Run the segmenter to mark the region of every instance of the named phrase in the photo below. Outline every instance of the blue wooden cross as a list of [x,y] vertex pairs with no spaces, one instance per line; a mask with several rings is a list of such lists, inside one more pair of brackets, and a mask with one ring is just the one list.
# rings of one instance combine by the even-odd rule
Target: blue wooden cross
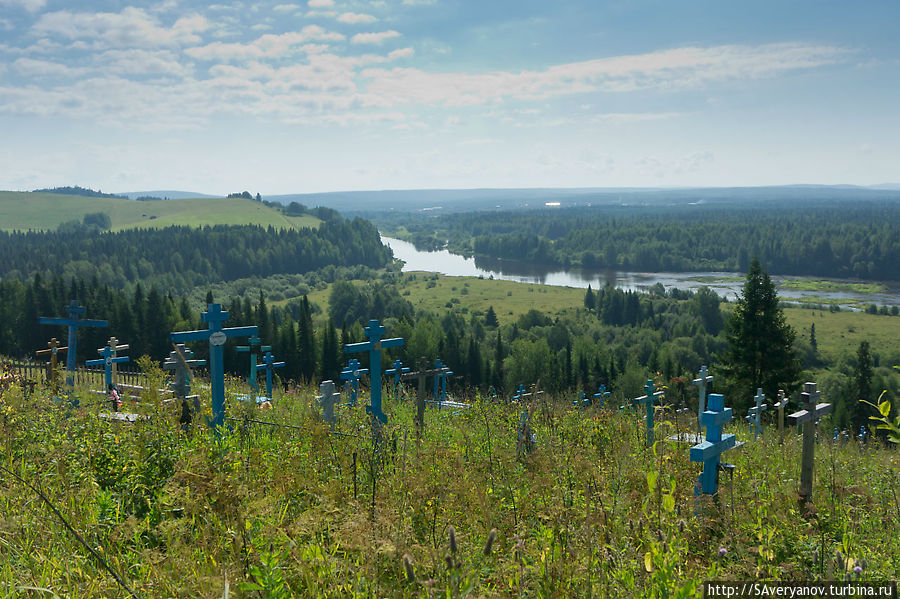
[[266,396],[270,399],[272,399],[272,379],[273,369],[283,367],[285,366],[285,362],[276,362],[269,346],[264,346],[260,349],[265,352],[263,359],[263,364],[255,366],[257,371],[266,370]]
[[718,475],[718,467],[722,452],[735,446],[736,439],[734,434],[722,435],[722,425],[732,420],[732,408],[724,408],[724,396],[720,394],[709,394],[707,410],[700,415],[701,425],[706,427],[706,439],[689,449],[690,461],[703,462],[703,470],[698,479],[698,484],[695,488],[695,495],[706,494],[711,495],[717,493]]
[[644,387],[645,395],[634,400],[633,404],[644,404],[646,407],[646,443],[648,447],[654,444],[654,414],[656,401],[663,396],[663,392],[654,392],[654,382],[648,379]]
[[[104,328],[108,327],[108,321],[104,320],[97,320],[83,319],[82,316],[86,309],[75,300],[71,300],[69,304],[65,308],[69,318],[55,317],[39,317],[39,324],[63,325],[68,327],[68,339],[67,364],[66,368],[68,373],[72,373],[76,370],[77,342],[77,327],[97,327]],[[66,382],[69,387],[73,386],[74,379],[72,374],[67,374]]]
[[256,396],[258,393],[257,370],[257,362],[258,356],[256,351],[254,348],[261,344],[261,340],[258,336],[254,335],[248,339],[248,346],[237,346],[236,351],[240,353],[248,353],[250,357],[250,373],[248,381],[251,391],[251,396]]
[[526,391],[524,385],[520,384],[513,397],[513,402],[517,402],[521,399],[526,395]]
[[606,388],[604,384],[601,384],[598,389],[598,393],[594,394],[593,397],[595,400],[599,400],[599,408],[602,409],[604,408],[605,399],[610,396],[610,392],[606,391]]
[[213,417],[208,423],[211,428],[216,428],[224,424],[224,378],[223,347],[228,338],[239,337],[248,337],[257,335],[258,329],[254,326],[223,328],[223,324],[228,318],[228,312],[221,309],[221,304],[208,304],[207,311],[201,314],[201,321],[208,323],[208,329],[170,333],[170,339],[173,343],[208,340],[210,348],[210,382]]
[[355,406],[357,401],[358,387],[358,382],[361,375],[367,373],[369,369],[362,369],[358,360],[354,358],[349,361],[348,366],[344,368],[340,374],[340,379],[344,381],[349,385],[350,397],[349,406]]
[[365,410],[381,423],[387,423],[387,416],[383,413],[381,397],[382,389],[381,372],[381,349],[404,345],[404,338],[381,339],[386,330],[377,319],[372,319],[364,330],[369,341],[365,342],[345,345],[343,350],[347,353],[369,351],[370,388],[370,405]]
[[117,348],[109,345],[97,350],[101,358],[93,360],[86,361],[84,365],[93,366],[104,365],[105,375],[105,387],[107,391],[112,384],[112,368],[114,364],[129,362],[130,358],[126,356],[116,357]]
[[702,432],[702,421],[701,414],[703,414],[706,409],[706,404],[707,386],[714,380],[713,376],[709,375],[707,367],[703,365],[698,373],[698,377],[691,382],[699,387],[698,418],[698,432]]
[[590,405],[590,403],[586,396],[585,392],[581,389],[580,392],[579,399],[573,400],[573,405],[580,407],[586,407]]
[[766,410],[767,410],[768,406],[765,402],[765,395],[760,387],[758,389],[757,394],[754,398],[756,405],[749,408],[747,417],[751,425],[754,435],[754,440],[756,440],[763,430],[760,423],[761,413]]
[[395,399],[397,396],[397,391],[402,375],[411,372],[410,367],[403,367],[400,359],[395,360],[391,369],[385,370],[385,375],[394,375],[394,387],[393,392]]
[[434,369],[435,373],[433,389],[433,401],[438,404],[438,409],[441,410],[441,405],[444,401],[446,396],[446,381],[448,376],[453,375],[453,373],[448,367],[444,365],[440,359],[436,359]]

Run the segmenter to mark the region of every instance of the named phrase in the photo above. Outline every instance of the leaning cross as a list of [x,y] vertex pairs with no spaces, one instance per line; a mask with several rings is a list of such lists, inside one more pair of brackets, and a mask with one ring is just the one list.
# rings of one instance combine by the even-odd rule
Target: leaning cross
[[758,436],[762,432],[762,428],[760,422],[762,412],[767,410],[768,406],[765,402],[765,395],[760,387],[759,389],[758,387],[757,394],[754,398],[756,405],[748,409],[748,419],[753,429],[754,436],[754,440],[757,440]]
[[654,382],[648,379],[644,387],[645,395],[635,399],[632,403],[637,404],[644,404],[646,407],[646,443],[648,447],[654,444],[654,414],[656,401],[664,395],[661,391],[654,393]]
[[397,395],[397,390],[401,379],[401,375],[408,373],[412,370],[408,367],[403,367],[400,359],[395,360],[391,369],[385,370],[385,375],[394,375],[394,384],[393,393],[396,399]]
[[266,395],[271,401],[272,397],[272,379],[273,369],[283,367],[285,366],[285,362],[276,362],[269,346],[264,346],[260,349],[265,352],[263,359],[263,364],[256,366],[256,370],[259,371],[266,370]]
[[367,373],[369,369],[362,369],[358,360],[354,358],[349,361],[348,366],[343,369],[340,374],[340,379],[349,383],[350,389],[350,397],[349,406],[355,406],[356,404],[358,391],[358,383],[361,375]]
[[322,405],[322,417],[325,422],[332,426],[335,424],[334,405],[341,400],[341,392],[335,392],[335,386],[332,380],[325,380],[320,385],[320,391],[321,395],[315,398]]
[[718,478],[718,467],[722,452],[735,446],[736,439],[734,434],[722,435],[722,428],[724,424],[732,420],[732,408],[724,408],[724,396],[720,394],[710,394],[708,407],[700,416],[701,426],[706,426],[706,440],[690,448],[689,453],[691,462],[703,462],[703,470],[698,479],[698,484],[695,488],[695,495],[706,494],[712,495],[717,492]]
[[208,340],[210,348],[210,382],[213,417],[208,423],[211,428],[216,428],[224,424],[224,378],[223,347],[228,338],[239,337],[248,337],[257,335],[258,329],[254,326],[223,328],[222,324],[228,319],[228,311],[221,311],[221,304],[209,304],[206,312],[201,313],[201,321],[208,323],[208,330],[200,330],[170,333],[170,340],[174,343],[192,341]]
[[[105,346],[105,347],[98,349],[98,353],[102,358],[86,361],[84,365],[91,366],[103,366],[105,373],[105,387],[108,391],[113,382],[113,368],[115,364],[129,362],[130,358],[126,356],[120,357],[116,357],[116,349],[110,345]],[[128,348],[127,344],[124,348]]]
[[444,365],[440,359],[437,359],[434,367],[436,374],[434,378],[434,384],[433,397],[434,401],[438,406],[439,411],[446,396],[446,385],[447,377],[453,375],[453,373],[448,367]]
[[383,424],[387,422],[387,416],[383,413],[381,397],[382,389],[381,372],[381,349],[404,345],[404,338],[381,339],[386,329],[378,320],[372,319],[364,330],[369,340],[365,342],[345,345],[343,350],[347,353],[369,351],[370,391],[370,405],[365,410]]
[[779,389],[778,393],[779,401],[775,403],[773,407],[778,410],[779,414],[779,434],[783,436],[784,424],[784,409],[788,406],[789,400],[786,396],[784,390]]
[[39,324],[48,324],[63,325],[68,327],[68,339],[67,364],[66,368],[68,372],[66,382],[67,386],[73,386],[74,381],[72,373],[76,370],[77,346],[77,327],[97,327],[104,328],[108,327],[108,321],[104,320],[97,320],[83,319],[82,316],[87,310],[75,300],[71,300],[66,309],[69,318],[55,317],[39,317]]
[[801,468],[800,495],[803,500],[807,501],[811,499],[814,468],[815,426],[816,420],[831,412],[832,404],[818,403],[820,392],[816,390],[817,385],[813,382],[806,382],[804,386],[804,391],[801,395],[801,403],[804,409],[789,415],[788,419],[791,424],[803,425],[803,443]]
[[606,388],[604,384],[601,384],[598,389],[598,393],[593,394],[593,399],[599,400],[599,408],[602,409],[604,408],[605,399],[610,396],[610,392],[606,391]]
[[250,367],[249,384],[252,396],[256,396],[258,394],[257,371],[257,361],[258,357],[257,352],[254,348],[261,344],[261,340],[258,336],[254,335],[248,338],[248,345],[244,346],[237,346],[236,351],[240,353],[248,353],[250,357]]
[[691,382],[699,387],[698,420],[698,432],[702,432],[702,420],[701,416],[705,410],[707,387],[714,379],[713,375],[709,375],[707,367],[702,365],[698,374],[699,377]]
[[199,403],[196,396],[190,396],[191,367],[205,366],[206,360],[193,359],[193,352],[183,344],[178,344],[163,364],[164,370],[175,370],[175,380],[172,386],[173,390],[182,403],[182,412],[180,420],[183,430],[191,424],[192,418],[192,409],[188,402],[189,397],[193,397],[194,401],[193,411],[199,411]]
[[55,387],[56,386],[57,372],[57,354],[61,351],[67,351],[69,347],[59,347],[59,342],[54,336],[47,344],[49,349],[39,350],[34,353],[39,356],[50,355],[50,362],[48,363],[49,371],[46,379]]
[[401,375],[401,380],[417,379],[416,415],[415,420],[418,435],[420,439],[424,430],[424,419],[426,398],[426,389],[425,384],[427,376],[437,375],[439,371],[428,369],[427,361],[424,357],[420,357],[417,362],[417,371],[406,373]]

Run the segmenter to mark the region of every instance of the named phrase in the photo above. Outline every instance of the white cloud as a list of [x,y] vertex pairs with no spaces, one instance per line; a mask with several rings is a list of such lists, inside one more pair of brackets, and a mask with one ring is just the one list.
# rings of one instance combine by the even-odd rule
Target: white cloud
[[673,112],[664,112],[662,113],[605,113],[592,115],[589,120],[594,123],[609,122],[615,124],[624,124],[638,122],[665,120],[678,117],[683,113]]
[[386,40],[400,36],[400,33],[394,30],[388,30],[388,31],[373,33],[361,33],[354,35],[351,39],[351,43],[358,44],[368,43],[369,44],[380,44]]
[[334,5],[334,0],[309,0],[307,5],[311,8],[323,8],[330,7]]
[[46,0],[0,0],[0,6],[5,6],[15,8],[21,8],[29,12],[33,13],[43,9],[46,4]]
[[5,31],[11,31],[14,27],[11,21],[7,19],[0,19],[0,30]]
[[341,22],[350,24],[371,23],[376,22],[378,19],[372,15],[359,13],[347,12],[339,15],[337,20]]
[[290,12],[300,10],[301,6],[297,4],[281,4],[274,6],[272,10],[276,12]]
[[84,75],[85,70],[80,68],[73,68],[63,64],[49,61],[32,59],[23,57],[13,62],[12,67],[20,74],[27,77],[76,77]]
[[56,36],[72,40],[88,40],[95,47],[149,47],[193,43],[199,42],[201,38],[197,34],[208,29],[210,25],[203,16],[193,15],[180,18],[170,27],[161,26],[156,18],[150,15],[144,10],[132,7],[126,7],[119,13],[73,13],[66,10],[42,14],[33,27],[33,32],[39,35]]
[[431,5],[436,3],[436,0],[403,0],[403,5]]
[[299,52],[310,51],[317,53],[322,51],[322,46],[306,43],[314,41],[340,41],[346,38],[343,34],[329,32],[316,25],[305,26],[300,32],[291,32],[278,35],[274,34],[267,34],[248,44],[215,42],[202,46],[189,48],[184,51],[187,55],[200,60],[217,61],[243,60],[267,58],[276,58]]
[[97,59],[103,73],[126,76],[144,76],[148,75],[167,76],[182,78],[188,76],[191,71],[190,66],[179,61],[176,54],[167,50],[156,51],[137,49],[128,49],[124,50],[111,50],[98,55]]

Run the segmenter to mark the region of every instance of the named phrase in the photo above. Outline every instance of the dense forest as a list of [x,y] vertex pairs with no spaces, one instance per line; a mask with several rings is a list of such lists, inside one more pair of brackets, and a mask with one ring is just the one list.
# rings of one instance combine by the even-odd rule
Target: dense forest
[[177,227],[110,232],[93,232],[60,230],[53,232],[0,232],[0,278],[25,280],[38,273],[47,278],[59,273],[62,277],[90,280],[96,276],[98,283],[121,287],[140,281],[176,293],[186,292],[198,286],[253,276],[265,277],[276,274],[304,273],[330,266],[365,266],[380,269],[391,262],[391,251],[381,243],[378,232],[370,222],[357,218],[348,221],[329,209],[318,209],[312,212],[323,221],[319,227],[298,230],[265,228],[254,226]]
[[435,249],[446,245],[451,251],[565,267],[651,271],[746,271],[751,259],[756,255],[772,274],[821,276],[900,281],[900,203],[887,201],[853,203],[809,202],[798,205],[709,206],[697,205],[659,206],[613,206],[477,212],[427,217],[404,223],[408,238],[421,249]]

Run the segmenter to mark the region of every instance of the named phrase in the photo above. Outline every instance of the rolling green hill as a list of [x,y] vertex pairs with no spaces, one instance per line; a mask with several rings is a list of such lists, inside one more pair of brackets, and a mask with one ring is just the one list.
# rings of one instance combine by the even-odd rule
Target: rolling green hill
[[0,191],[0,230],[43,230],[54,229],[63,222],[82,219],[87,213],[104,212],[110,216],[113,231],[134,228],[160,228],[173,225],[199,226],[220,224],[227,225],[241,225],[252,224],[282,228],[318,227],[320,220],[312,216],[288,217],[273,209],[254,201],[240,198],[206,198],[141,202],[115,198],[98,198],[42,193]]

